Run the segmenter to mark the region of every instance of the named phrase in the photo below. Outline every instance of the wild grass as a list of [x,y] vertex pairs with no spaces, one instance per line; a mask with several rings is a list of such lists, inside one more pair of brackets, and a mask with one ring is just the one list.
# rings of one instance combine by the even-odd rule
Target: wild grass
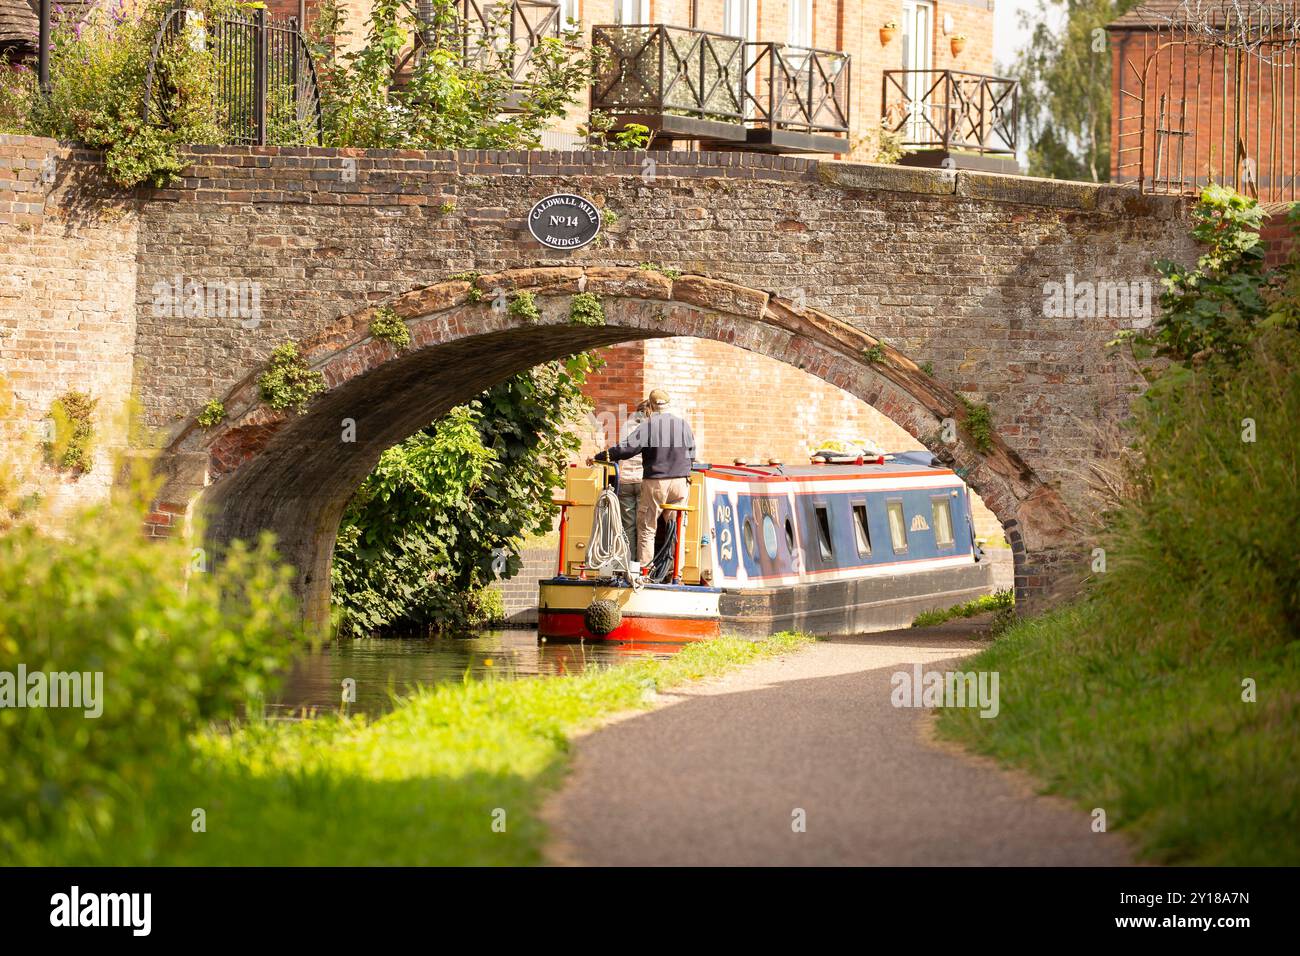
[[983,613],[1008,611],[1014,609],[1014,594],[1009,588],[944,609],[934,609],[923,612],[914,619],[911,626],[915,628],[934,626],[956,618],[969,618]]
[[[190,865],[527,865],[541,862],[545,831],[538,813],[548,792],[561,781],[573,736],[612,714],[648,706],[653,692],[714,675],[755,660],[799,649],[809,638],[786,633],[758,643],[731,637],[692,645],[666,660],[646,660],[559,678],[470,681],[422,689],[378,719],[330,716],[299,722],[250,722],[227,732],[213,729],[198,736],[196,760],[164,770],[159,788],[99,847],[69,844],[51,848],[49,863]],[[194,832],[195,809],[203,811],[205,831]]]
[[1300,337],[1289,333],[1263,336],[1247,362],[1228,374],[1190,374],[1143,410],[1134,442],[1143,466],[1104,524],[1104,565],[1082,603],[1037,620],[1020,622],[972,661],[972,668],[999,671],[1002,700],[998,718],[985,720],[956,710],[941,715],[940,733],[1030,770],[1087,809],[1105,808],[1109,826],[1132,831],[1145,858],[1166,862],[1239,865],[1300,863],[1300,564]]

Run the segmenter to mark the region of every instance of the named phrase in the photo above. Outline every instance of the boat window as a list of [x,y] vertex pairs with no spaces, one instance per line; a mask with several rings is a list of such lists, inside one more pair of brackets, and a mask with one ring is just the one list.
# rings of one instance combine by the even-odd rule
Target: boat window
[[796,542],[794,526],[791,518],[787,517],[784,524],[788,550],[794,554],[796,547]]
[[742,530],[743,541],[746,552],[752,560],[757,561],[759,557],[758,553],[756,536],[754,528],[754,522],[752,517],[747,517],[744,522]]
[[869,556],[871,552],[870,532],[869,528],[867,507],[865,503],[857,503],[852,506],[853,523],[857,547],[860,556]]
[[908,547],[905,517],[901,500],[892,500],[887,503],[887,510],[892,544],[895,554],[907,551]]
[[776,559],[778,551],[778,545],[777,532],[774,520],[771,515],[764,515],[763,520],[763,535],[765,548],[769,558]]
[[932,508],[933,526],[937,547],[942,548],[951,548],[954,544],[950,503],[947,497],[934,497],[932,501]]
[[830,559],[833,554],[833,545],[831,536],[829,510],[827,506],[818,506],[814,509],[817,522],[819,548],[822,559]]

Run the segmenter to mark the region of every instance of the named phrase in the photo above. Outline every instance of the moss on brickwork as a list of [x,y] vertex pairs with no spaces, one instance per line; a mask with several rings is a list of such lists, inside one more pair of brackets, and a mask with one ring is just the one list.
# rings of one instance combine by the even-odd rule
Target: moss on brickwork
[[990,451],[992,447],[993,428],[990,408],[985,404],[978,404],[965,397],[958,395],[966,411],[964,425],[979,451],[986,453]]
[[517,291],[511,298],[507,308],[508,314],[525,320],[530,323],[537,324],[542,318],[536,302],[536,297],[531,291]]
[[69,390],[53,401],[50,410],[53,434],[44,446],[48,461],[60,468],[79,475],[89,471],[93,464],[93,448],[94,436],[93,413],[98,402],[87,393],[73,390]]
[[379,306],[375,311],[369,323],[369,331],[372,337],[391,344],[400,350],[410,347],[411,337],[409,330],[403,321],[392,308],[385,306]]
[[606,319],[603,306],[599,297],[591,293],[582,292],[575,295],[571,301],[570,316],[570,321],[574,324],[594,326],[602,326],[606,324]]
[[645,271],[652,271],[663,275],[670,279],[676,279],[681,277],[682,271],[676,268],[666,267],[654,262],[644,262],[639,264],[638,269]]
[[225,420],[226,413],[224,405],[220,400],[214,399],[206,403],[203,409],[196,417],[196,421],[199,426],[210,429]]
[[276,348],[269,357],[267,370],[257,379],[261,395],[270,407],[277,409],[293,408],[300,413],[314,396],[325,390],[324,375],[309,368],[301,356],[296,343],[290,341]]

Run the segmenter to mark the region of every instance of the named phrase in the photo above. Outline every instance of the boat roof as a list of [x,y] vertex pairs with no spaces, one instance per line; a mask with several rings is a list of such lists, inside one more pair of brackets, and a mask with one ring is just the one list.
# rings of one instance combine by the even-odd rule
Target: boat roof
[[936,462],[933,455],[927,451],[913,451],[884,455],[882,461],[877,459],[855,460],[847,462],[812,463],[795,465],[740,464],[696,464],[695,468],[708,477],[744,481],[821,480],[840,480],[929,475],[955,474],[952,470]]

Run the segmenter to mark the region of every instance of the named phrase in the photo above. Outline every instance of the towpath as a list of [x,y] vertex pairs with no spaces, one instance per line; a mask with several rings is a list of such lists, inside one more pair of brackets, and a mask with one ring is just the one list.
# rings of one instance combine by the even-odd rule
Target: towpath
[[[1091,816],[1059,799],[1036,795],[1030,780],[932,739],[932,712],[891,705],[891,675],[920,663],[925,670],[954,670],[959,658],[976,650],[968,621],[926,629],[909,629],[834,640],[685,689],[657,709],[618,721],[578,740],[573,771],[545,812],[552,831],[549,859],[556,864],[617,865],[1113,865],[1133,862],[1123,836],[1091,830]],[[803,811],[804,832],[796,832],[797,811]]]

